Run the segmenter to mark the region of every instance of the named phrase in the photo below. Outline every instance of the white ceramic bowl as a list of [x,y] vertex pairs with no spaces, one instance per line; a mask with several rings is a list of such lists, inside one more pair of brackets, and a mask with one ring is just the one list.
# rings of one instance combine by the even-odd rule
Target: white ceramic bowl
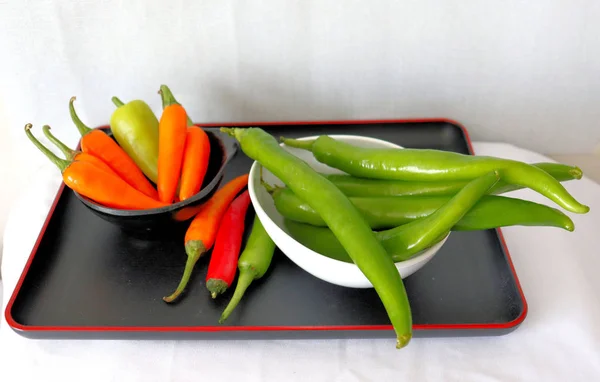
[[[267,232],[281,251],[291,260],[300,267],[314,276],[328,282],[342,286],[356,288],[372,288],[372,285],[356,265],[330,258],[315,252],[294,239],[289,233],[284,223],[284,219],[276,209],[272,198],[261,184],[260,179],[260,171],[261,165],[255,161],[250,169],[248,187],[252,203],[257,215]],[[402,278],[408,277],[429,262],[449,237],[445,238],[433,246],[415,255],[408,260],[395,263]],[[346,135],[329,135],[333,138],[362,147],[387,148],[403,148],[389,142],[367,137]],[[289,147],[281,144],[283,148],[303,160],[318,172],[331,174],[343,172],[318,162],[309,151]],[[265,168],[263,168],[263,178],[268,184],[284,186],[283,182],[277,178]],[[314,137],[299,138],[303,140],[318,138]]]

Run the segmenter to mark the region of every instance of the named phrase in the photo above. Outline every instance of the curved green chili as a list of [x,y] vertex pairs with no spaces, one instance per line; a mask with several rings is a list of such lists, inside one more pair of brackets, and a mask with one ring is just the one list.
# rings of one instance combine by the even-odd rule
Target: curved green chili
[[[323,174],[333,183],[347,196],[390,196],[423,195],[435,196],[446,195],[454,195],[468,183],[468,181],[459,180],[435,181],[408,181],[400,180],[359,178],[346,174]],[[541,162],[532,165],[541,169],[560,182],[581,179],[583,174],[580,168],[562,164]],[[524,187],[510,184],[501,179],[489,192],[489,194],[500,194],[521,189]]]
[[274,137],[259,128],[221,128],[221,130],[236,138],[245,154],[262,165],[291,189],[297,195],[308,202],[322,217],[355,263],[373,286],[385,308],[396,334],[396,348],[402,348],[408,344],[412,337],[412,318],[410,306],[403,281],[392,260],[382,245],[376,238],[362,216],[344,194],[328,180],[320,175],[306,163],[281,147]]
[[427,216],[387,231],[380,232],[379,237],[384,244],[384,248],[391,254],[395,261],[407,259],[414,254],[431,246],[447,235],[456,224],[489,190],[500,178],[499,171],[494,171],[473,180],[454,196],[434,212]]
[[469,180],[494,170],[500,170],[502,177],[507,183],[531,189],[548,198],[566,210],[576,213],[589,213],[589,207],[578,202],[564,187],[561,183],[539,168],[523,162],[487,156],[475,156],[440,150],[424,149],[410,149],[366,148],[355,146],[323,135],[314,140],[281,139],[286,145],[311,151],[316,159],[320,162],[354,176],[375,179],[390,179],[414,181]]
[[[451,230],[458,231],[482,230],[510,226],[546,226],[562,228],[568,231],[574,231],[574,222],[560,210],[541,204],[525,200],[505,196],[485,195],[465,215]],[[450,200],[451,196],[410,196],[356,197],[349,197],[350,200],[361,213],[371,228],[376,230],[392,228],[415,220],[430,215]],[[295,221],[322,227],[326,226],[325,222],[310,206],[295,195],[290,189],[283,187],[273,187],[270,191],[277,211],[286,218]]]
[[[376,232],[374,236],[380,241],[394,262],[404,261],[421,251],[427,249],[441,240],[449,233],[451,229],[480,199],[499,179],[499,174],[495,171],[473,180],[458,193],[431,214],[408,223],[386,231]],[[330,257],[345,261],[343,247],[337,244],[335,235],[327,233],[328,229],[323,227],[311,227],[310,225],[296,226],[300,224],[286,220],[286,225],[295,239],[305,241],[308,247]]]
[[344,248],[336,238],[332,231],[326,227],[315,226],[308,224],[299,222],[284,218],[283,222],[288,234],[299,243],[319,254],[337,260],[349,263],[354,263],[348,255]]
[[257,280],[264,276],[270,266],[276,246],[264,228],[257,215],[255,215],[253,225],[245,247],[240,256],[238,262],[238,266],[239,274],[236,287],[233,296],[219,319],[219,323],[223,324],[244,296],[245,292],[254,280]]

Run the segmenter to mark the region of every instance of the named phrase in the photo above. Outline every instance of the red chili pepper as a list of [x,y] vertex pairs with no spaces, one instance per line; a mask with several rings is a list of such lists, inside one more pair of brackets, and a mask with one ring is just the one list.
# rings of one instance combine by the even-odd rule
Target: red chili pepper
[[237,264],[244,232],[245,224],[245,217],[250,201],[249,193],[247,189],[230,204],[222,220],[217,234],[206,277],[206,287],[210,292],[213,299],[218,295],[224,293],[232,283],[236,274]]
[[213,247],[216,236],[221,220],[227,209],[240,191],[247,186],[249,174],[247,173],[233,179],[218,190],[215,193],[210,199],[200,206],[198,211],[187,230],[184,241],[187,259],[183,274],[179,284],[175,291],[169,296],[163,297],[163,300],[170,303],[177,299],[186,287],[196,263],[201,256]]

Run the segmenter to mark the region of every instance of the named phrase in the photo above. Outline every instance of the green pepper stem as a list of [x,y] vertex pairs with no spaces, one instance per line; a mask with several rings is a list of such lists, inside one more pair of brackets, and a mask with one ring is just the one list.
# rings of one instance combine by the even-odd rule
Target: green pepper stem
[[243,297],[247,289],[255,279],[255,275],[249,270],[244,269],[240,269],[240,273],[238,277],[236,288],[232,297],[230,301],[225,309],[222,314],[218,322],[221,324],[223,324],[239,303]]
[[176,100],[171,91],[167,85],[161,85],[159,90],[158,92],[161,96],[163,110],[165,107],[175,104],[180,105]]
[[301,140],[293,139],[282,137],[280,137],[280,142],[282,142],[286,145],[292,147],[306,150],[310,151],[312,150],[312,146],[315,141],[316,140]]
[[185,245],[186,252],[188,257],[186,263],[183,275],[179,284],[175,291],[169,296],[163,297],[163,301],[170,303],[177,299],[184,290],[188,283],[195,265],[201,256],[206,250],[202,242],[198,240],[194,240],[189,242]]
[[76,126],[81,135],[82,136],[83,136],[92,131],[92,129],[85,125],[78,116],[76,112],[75,111],[73,104],[76,99],[75,95],[70,99],[69,104],[69,109],[71,118],[73,122]]
[[[160,89],[158,92],[161,96],[163,110],[168,106],[174,104],[181,105],[176,99],[167,85],[161,85]],[[193,122],[187,113],[187,109],[186,112],[187,126],[193,126],[194,124]]]
[[77,153],[75,150],[73,150],[67,146],[50,132],[50,126],[44,125],[42,129],[44,134],[47,138],[49,140],[63,153],[68,160],[73,160]]
[[115,106],[119,107],[124,106],[124,104],[118,97],[114,96],[111,99],[111,100]]
[[39,150],[44,154],[60,169],[61,173],[64,172],[71,162],[60,158],[59,158],[41,143],[38,139],[34,137],[30,130],[33,124],[29,123],[25,125],[25,132],[28,137]]
[[265,188],[268,193],[272,195],[275,191],[281,187],[271,185],[262,179],[261,180],[261,185]]
[[233,128],[221,127],[220,130],[221,132],[225,133],[230,136],[233,137],[235,137],[235,128]]

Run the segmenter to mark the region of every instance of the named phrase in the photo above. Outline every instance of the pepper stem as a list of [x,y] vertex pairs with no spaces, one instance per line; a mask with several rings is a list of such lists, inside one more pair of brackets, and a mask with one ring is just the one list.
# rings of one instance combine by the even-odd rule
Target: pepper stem
[[211,278],[206,283],[206,287],[209,291],[213,299],[216,299],[217,296],[224,293],[227,289],[228,285],[224,280]]
[[312,150],[312,146],[315,141],[316,140],[303,140],[291,139],[283,137],[280,137],[280,142],[282,142],[286,145],[292,147],[306,150],[310,151]]
[[240,271],[235,291],[230,301],[225,309],[222,314],[218,322],[221,324],[223,324],[236,307],[243,297],[247,289],[251,284],[254,280],[255,276],[250,270],[240,269]]
[[163,297],[163,301],[170,303],[177,299],[186,287],[188,283],[195,265],[198,260],[205,251],[205,248],[202,242],[198,240],[194,240],[189,242],[185,246],[186,252],[188,257],[186,263],[183,275],[179,284],[175,291],[169,296]]
[[232,137],[235,137],[235,128],[220,127],[220,131],[227,134]]
[[76,99],[75,95],[70,99],[69,104],[69,109],[71,118],[73,122],[76,126],[81,135],[82,136],[83,136],[92,131],[92,129],[85,125],[80,119],[75,111],[73,104]]
[[232,128],[224,127],[220,127],[220,131],[236,139],[241,145],[244,140],[244,138],[245,134],[252,128],[230,127]]
[[167,85],[161,85],[159,90],[158,92],[161,96],[163,110],[165,107],[175,104],[180,105],[176,100],[171,91]]
[[275,191],[276,191],[282,187],[280,187],[271,185],[262,179],[261,178],[261,183],[262,185],[270,195],[273,195]]
[[124,106],[124,104],[118,97],[114,96],[111,99],[111,100],[115,106],[119,107]]
[[44,125],[42,129],[44,134],[47,138],[49,140],[63,153],[68,160],[74,160],[77,153],[75,150],[73,150],[67,146],[50,132],[50,126]]
[[30,130],[33,124],[29,123],[25,125],[25,132],[28,137],[39,150],[44,154],[60,169],[61,173],[64,172],[71,162],[59,158],[41,143],[38,139],[34,137]]
[[[174,104],[181,105],[175,98],[171,91],[167,85],[161,85],[161,86],[158,92],[161,96],[163,110],[168,106]],[[195,125],[194,124],[188,114],[187,116],[187,112],[186,110],[187,127]]]

